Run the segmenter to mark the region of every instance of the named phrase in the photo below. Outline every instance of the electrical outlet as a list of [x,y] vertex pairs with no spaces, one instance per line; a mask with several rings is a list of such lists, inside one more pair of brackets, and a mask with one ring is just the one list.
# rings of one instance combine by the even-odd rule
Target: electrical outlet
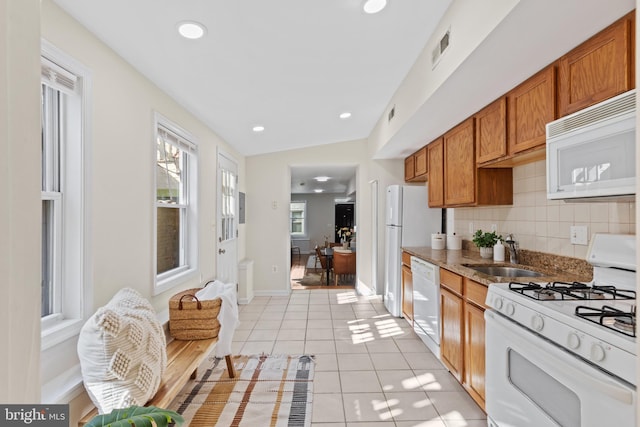
[[276,201],[272,201],[272,209],[274,209],[274,210],[278,208],[278,202]]
[[272,265],[272,271],[273,273],[277,273],[278,272],[278,268],[277,265]]
[[495,224],[491,224],[491,231],[493,232],[497,232],[497,225]]
[[578,245],[588,245],[588,226],[570,226],[570,238],[571,244]]
[[469,222],[469,234],[473,234],[474,232],[474,226],[473,222]]

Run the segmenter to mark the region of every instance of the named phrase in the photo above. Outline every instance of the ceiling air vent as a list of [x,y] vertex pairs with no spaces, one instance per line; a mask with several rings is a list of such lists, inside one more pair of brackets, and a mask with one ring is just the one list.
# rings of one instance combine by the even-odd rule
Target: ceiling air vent
[[436,67],[440,60],[443,54],[450,45],[450,35],[451,29],[450,31],[450,27],[439,41],[435,47],[432,52],[432,70]]
[[395,114],[395,104],[391,109],[388,114],[388,122],[390,122],[393,118]]

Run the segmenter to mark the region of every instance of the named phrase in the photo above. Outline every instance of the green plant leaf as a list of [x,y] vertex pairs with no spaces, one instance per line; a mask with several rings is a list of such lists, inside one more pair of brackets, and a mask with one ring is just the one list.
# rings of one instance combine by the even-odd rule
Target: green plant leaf
[[184,420],[182,416],[176,412],[152,406],[148,407],[134,406],[121,409],[115,409],[110,413],[95,416],[90,422],[86,424],[86,427],[129,427],[133,426],[138,427],[152,427],[154,422],[157,427],[166,427],[171,421],[179,426],[183,424]]

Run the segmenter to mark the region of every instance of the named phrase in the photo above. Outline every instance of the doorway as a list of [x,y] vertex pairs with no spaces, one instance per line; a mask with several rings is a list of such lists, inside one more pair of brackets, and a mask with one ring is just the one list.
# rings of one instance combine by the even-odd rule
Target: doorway
[[335,225],[334,242],[338,243],[341,241],[341,237],[338,232],[340,229],[347,228],[353,230],[354,226],[355,208],[355,204],[351,203],[341,203],[335,205],[335,212],[334,221]]
[[291,176],[290,199],[290,218],[289,237],[290,245],[296,249],[291,255],[291,269],[290,280],[292,289],[310,289],[327,288],[326,273],[321,267],[315,251],[316,246],[320,247],[340,241],[337,232],[340,227],[354,228],[358,219],[355,214],[357,166],[307,165],[296,166],[292,165],[290,169]]

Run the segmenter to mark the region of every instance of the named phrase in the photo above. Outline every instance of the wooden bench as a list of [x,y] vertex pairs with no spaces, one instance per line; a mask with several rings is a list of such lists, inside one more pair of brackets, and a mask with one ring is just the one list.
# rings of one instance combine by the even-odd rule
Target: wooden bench
[[[189,379],[195,379],[197,372],[197,368],[201,363],[213,350],[217,341],[217,337],[212,339],[188,341],[180,340],[174,340],[168,343],[166,350],[167,352],[167,365],[159,388],[154,397],[144,406],[155,406],[161,408],[167,408]],[[99,413],[95,407],[91,412],[86,415],[79,421],[78,425],[82,427],[90,421],[90,420]],[[235,372],[230,355],[225,356],[228,373],[230,378],[235,378]]]

